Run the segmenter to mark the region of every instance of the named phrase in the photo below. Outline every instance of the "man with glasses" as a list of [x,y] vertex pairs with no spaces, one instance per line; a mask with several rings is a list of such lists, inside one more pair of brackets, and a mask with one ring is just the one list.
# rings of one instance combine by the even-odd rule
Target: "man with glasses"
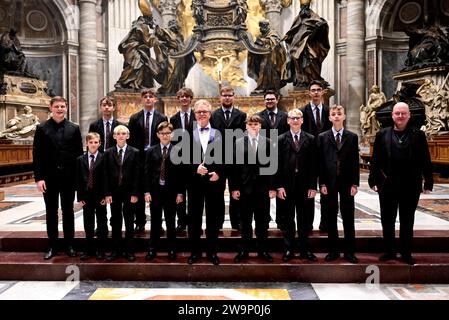
[[383,129],[376,134],[370,166],[370,172],[368,181],[370,188],[379,194],[381,219],[385,248],[385,252],[378,260],[385,261],[396,259],[395,232],[395,224],[399,208],[400,234],[400,245],[399,250],[403,261],[411,265],[415,264],[415,260],[412,256],[413,229],[415,213],[421,193],[428,194],[433,188],[432,165],[426,137],[423,131],[409,125],[410,115],[409,106],[403,102],[399,102],[393,106],[392,116],[394,126]]
[[[131,115],[128,126],[130,133],[129,145],[133,146],[139,150],[141,159],[140,163],[144,163],[146,151],[152,146],[157,144],[160,142],[156,133],[158,125],[163,121],[167,121],[167,117],[154,109],[155,104],[157,100],[155,89],[149,88],[141,91],[141,97],[143,106],[143,110]],[[139,196],[139,200],[136,207],[135,222],[136,226],[134,231],[138,232],[144,232],[146,223],[144,193]]]
[[[235,107],[234,102],[234,89],[230,87],[223,87],[220,92],[220,99],[221,107],[213,112],[211,118],[211,125],[220,132],[223,140],[222,159],[223,163],[225,163],[226,155],[226,150],[232,150],[235,141],[227,141],[225,137],[225,131],[240,129],[242,134],[246,127],[245,121],[247,115]],[[220,202],[220,209],[218,212],[220,219],[220,230],[223,226],[225,215],[225,209],[224,194],[226,187],[226,181],[231,176],[232,166],[224,166],[224,173],[220,180],[220,192],[223,196]],[[232,229],[240,230],[240,220],[239,203],[231,197],[230,199],[229,212],[230,220]]]
[[[307,105],[302,108],[303,118],[302,130],[313,135],[316,140],[319,134],[328,130],[333,126],[329,119],[329,107],[323,103],[324,88],[323,84],[317,80],[313,80],[309,86],[309,93],[311,100]],[[327,206],[325,197],[320,197],[321,213],[319,228],[322,232],[327,232],[328,229],[326,225],[327,217],[326,219],[327,210]],[[315,204],[313,200],[309,204],[311,207],[308,225],[308,229],[310,232],[313,228],[315,209]]]
[[[310,250],[308,238],[309,231],[308,228],[308,220],[310,208],[309,202],[313,200],[316,194],[317,182],[317,145],[314,136],[300,129],[303,122],[303,113],[298,109],[291,109],[288,114],[288,123],[291,129],[279,137],[278,148],[278,171],[275,178],[275,184],[277,188],[277,195],[284,203],[283,225],[284,249],[283,261],[287,262],[294,258],[295,240],[296,229],[298,231],[300,259],[306,259],[310,261],[317,261],[316,257]],[[296,217],[297,228],[295,224],[295,217]]]

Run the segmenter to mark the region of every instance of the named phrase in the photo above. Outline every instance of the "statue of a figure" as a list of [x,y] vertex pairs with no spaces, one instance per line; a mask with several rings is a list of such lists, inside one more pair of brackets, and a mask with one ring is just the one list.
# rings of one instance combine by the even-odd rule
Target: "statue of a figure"
[[366,106],[362,105],[360,109],[361,113],[361,118],[360,116],[361,123],[361,127],[362,135],[373,135],[380,129],[380,125],[376,117],[376,112],[382,105],[382,104],[386,102],[386,97],[384,93],[380,91],[380,89],[377,85],[373,85],[369,92],[369,96],[368,101]]
[[32,114],[32,108],[29,106],[24,106],[24,113],[11,119],[7,123],[6,128],[7,129],[0,133],[0,138],[24,138],[28,137],[33,136],[36,129],[36,127],[39,123],[39,119],[36,115]]
[[[138,89],[154,87],[154,80],[161,83],[162,81],[162,75],[164,68],[164,56],[161,50],[159,42],[153,30],[154,24],[152,16],[140,16],[137,20],[132,23],[132,28],[119,45],[119,52],[123,54],[124,58],[123,70],[121,75],[115,86],[117,88],[123,88]],[[151,47],[155,54],[155,59],[151,55]]]
[[0,35],[0,68],[2,68],[4,73],[19,76],[35,78],[37,79],[38,77],[29,71],[27,64],[25,55],[21,47],[20,42],[16,35],[17,31],[11,28],[9,32],[5,32]]
[[230,5],[234,4],[235,3],[237,4],[236,11],[236,16],[233,22],[233,24],[237,26],[240,25],[244,25],[246,21],[247,16],[248,8],[247,0],[230,0]]
[[328,36],[329,28],[326,20],[318,16],[314,11],[310,9],[310,4],[311,0],[300,0],[301,8],[290,29],[285,35],[283,39],[286,43],[291,57],[291,61],[288,69],[291,73],[290,78],[296,88],[308,88],[308,84],[313,80],[319,80],[327,86],[329,85],[321,76],[321,70],[322,62],[326,57],[330,48]]
[[171,20],[168,24],[168,28],[161,28],[157,25],[155,30],[162,49],[167,60],[166,67],[164,74],[164,78],[158,91],[158,93],[167,94],[176,94],[178,90],[182,88],[190,70],[196,62],[196,59],[193,52],[181,58],[171,58],[168,54],[174,53],[183,49],[184,39],[180,31],[180,28],[176,20]]
[[248,53],[248,75],[257,82],[257,86],[254,91],[254,93],[262,93],[269,89],[273,89],[277,91],[287,83],[288,77],[286,66],[287,58],[287,54],[285,48],[281,42],[281,38],[278,33],[270,28],[269,21],[263,20],[259,22],[260,34],[256,39],[255,44],[264,48],[272,50],[270,54],[262,55],[252,53]]
[[445,90],[444,86],[441,88],[433,82],[433,80],[426,78],[423,84],[417,89],[416,93],[420,96],[425,108],[426,123],[423,129],[428,135],[435,134],[439,132],[446,131],[449,129],[449,91]]
[[409,50],[406,61],[404,71],[412,70],[432,66],[449,65],[449,29],[437,25],[433,25],[422,29],[413,29],[415,28],[406,29],[405,32],[410,37],[409,42]]
[[192,0],[191,8],[192,12],[192,15],[195,21],[197,26],[201,26],[204,25],[205,21],[204,16],[204,10],[203,5],[204,7],[205,0]]

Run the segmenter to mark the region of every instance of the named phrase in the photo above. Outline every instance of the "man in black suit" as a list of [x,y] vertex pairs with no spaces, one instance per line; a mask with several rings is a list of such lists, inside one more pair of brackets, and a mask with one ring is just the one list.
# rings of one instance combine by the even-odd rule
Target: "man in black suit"
[[[332,128],[332,124],[329,119],[329,107],[323,103],[324,87],[320,81],[315,80],[310,82],[309,87],[309,94],[312,101],[302,108],[303,116],[303,124],[301,129],[308,133],[312,134],[317,139],[319,134]],[[327,232],[327,228],[326,223],[327,205],[322,196],[320,199],[321,211],[321,215],[319,227],[321,231]],[[310,232],[313,228],[314,215],[315,211],[315,206],[314,202],[310,202],[311,207],[308,225],[308,229]]]
[[157,134],[161,144],[151,146],[146,155],[144,175],[145,179],[145,201],[150,203],[151,211],[151,228],[149,248],[146,260],[153,260],[157,255],[160,237],[160,233],[162,222],[162,210],[164,213],[165,221],[167,228],[168,254],[168,260],[176,260],[175,242],[176,240],[176,205],[183,201],[185,188],[183,182],[180,178],[180,166],[174,164],[171,160],[171,154],[173,146],[170,142],[173,130],[173,126],[168,122],[163,122],[158,125]]
[[195,118],[197,122],[197,126],[193,129],[193,133],[190,141],[184,141],[182,148],[184,150],[188,149],[189,157],[183,162],[187,164],[183,170],[189,196],[188,210],[189,214],[188,225],[188,234],[191,245],[191,254],[188,260],[188,264],[193,264],[201,258],[201,250],[200,241],[202,230],[203,211],[205,205],[206,217],[206,229],[207,257],[214,265],[218,265],[220,261],[217,255],[218,245],[219,224],[221,219],[220,205],[223,195],[220,182],[223,170],[223,166],[221,163],[220,150],[222,147],[222,142],[220,132],[212,127],[209,121],[211,117],[211,104],[206,100],[197,100],[194,106]]
[[253,236],[252,222],[254,218],[256,228],[257,246],[258,257],[268,262],[272,262],[273,258],[266,250],[270,217],[270,199],[275,197],[276,193],[273,176],[263,172],[261,168],[266,166],[270,163],[263,163],[263,159],[268,159],[273,148],[269,139],[261,135],[260,132],[263,120],[259,115],[254,115],[246,118],[247,136],[237,139],[235,146],[235,158],[236,160],[233,171],[233,175],[230,181],[230,189],[233,198],[241,202],[241,211],[240,215],[241,219],[241,233],[242,241],[239,253],[235,256],[234,261],[239,262],[249,257],[249,252],[250,242]]
[[[191,135],[193,128],[193,124],[195,120],[193,109],[190,108],[191,103],[193,98],[193,92],[190,88],[184,87],[177,92],[177,96],[179,103],[182,109],[170,118],[170,122],[172,125],[174,130],[178,129],[182,130],[182,135],[187,134]],[[186,202],[187,201],[183,201],[176,206],[176,212],[178,219],[177,227],[176,231],[181,232],[185,230],[187,225]],[[184,199],[186,199],[186,193],[184,189]]]
[[[279,97],[279,93],[273,90],[268,90],[264,93],[264,97],[266,109],[256,114],[261,117],[263,121],[262,126],[262,134],[266,134],[266,137],[273,139],[273,143],[277,143],[278,137],[289,130],[289,126],[287,122],[288,117],[287,113],[283,111],[278,109]],[[282,213],[285,211],[281,207],[283,203],[279,198],[276,198],[276,221],[278,229],[282,229]],[[271,135],[271,130],[277,130],[276,142]]]
[[[159,143],[159,139],[156,133],[157,126],[163,121],[167,121],[167,117],[153,108],[157,100],[155,89],[149,88],[141,91],[142,105],[143,103],[144,109],[131,116],[128,125],[130,133],[129,144],[140,151],[141,163],[143,163],[145,159],[145,153],[150,147]],[[145,229],[146,220],[144,194],[139,195],[139,200],[136,206],[136,212],[135,223],[136,225],[135,232],[143,232]],[[143,191],[143,179],[140,177],[141,189]]]
[[357,193],[360,179],[358,141],[358,136],[354,133],[349,131],[343,127],[344,120],[346,119],[345,110],[342,106],[336,105],[330,108],[330,119],[333,124],[332,129],[322,133],[318,136],[319,162],[319,177],[320,191],[328,204],[327,221],[329,245],[329,252],[324,261],[332,261],[340,258],[340,252],[338,248],[338,241],[339,241],[337,224],[338,208],[338,196],[340,196],[340,209],[343,222],[344,232],[344,258],[353,264],[359,262],[355,255],[355,238],[354,215],[355,208],[354,197]]
[[50,119],[37,126],[34,138],[33,147],[33,163],[35,179],[38,191],[43,193],[46,209],[46,220],[47,232],[49,240],[49,248],[45,254],[43,259],[50,259],[57,254],[58,236],[58,208],[59,196],[61,199],[61,203],[64,237],[67,255],[71,257],[75,257],[76,253],[73,247],[74,231],[74,215],[73,204],[75,195],[76,181],[76,160],[83,152],[82,140],[79,126],[65,119],[67,111],[67,103],[65,99],[59,96],[51,98],[49,109],[52,114]]
[[[220,99],[221,107],[213,112],[210,121],[213,128],[219,130],[223,140],[223,147],[222,154],[223,158],[222,162],[225,163],[226,156],[232,151],[235,140],[233,138],[228,141],[225,132],[229,130],[239,134],[234,130],[240,129],[239,135],[241,138],[246,127],[245,122],[246,118],[246,114],[238,109],[234,106],[234,89],[230,87],[222,87],[220,93]],[[222,228],[225,216],[225,207],[224,194],[226,187],[226,179],[229,179],[232,175],[232,166],[225,165],[223,175],[220,180],[221,191],[220,192],[223,196],[220,202],[220,208],[218,212],[219,218],[219,227]],[[239,203],[231,197],[229,207],[229,215],[232,229],[240,230],[240,214]]]
[[[108,148],[104,154],[104,186],[105,202],[111,205],[112,223],[112,230],[113,248],[111,253],[107,258],[108,261],[113,261],[123,253],[125,258],[129,261],[135,261],[133,242],[134,236],[134,229],[133,225],[135,205],[138,200],[138,196],[141,192],[139,178],[141,174],[139,150],[125,143],[129,137],[129,131],[126,126],[120,125],[113,130],[113,136],[117,143],[115,147]],[[122,225],[124,219],[125,225],[125,243],[122,245]]]
[[385,247],[385,253],[378,260],[383,261],[396,259],[395,233],[395,223],[399,207],[400,233],[400,245],[399,250],[403,261],[411,265],[415,264],[415,260],[412,256],[413,229],[415,212],[419,201],[420,193],[429,194],[433,188],[432,164],[427,142],[424,132],[409,125],[410,115],[409,106],[402,101],[393,106],[392,115],[394,126],[383,129],[377,133],[374,144],[372,157],[370,165],[369,184],[371,188],[379,194],[381,217]]
[[[104,254],[107,236],[108,236],[107,217],[107,212],[104,199],[104,181],[103,183],[104,169],[103,154],[99,152],[101,143],[99,134],[95,132],[89,132],[86,137],[87,151],[84,155],[79,156],[77,160],[77,195],[78,201],[83,207],[83,218],[86,240],[87,244],[84,253],[80,256],[80,260],[86,260],[95,255],[98,260],[104,259]],[[94,242],[95,228],[95,217],[97,222],[97,232],[98,242],[96,246]]]
[[316,194],[317,178],[317,148],[314,136],[305,132],[301,128],[303,117],[302,112],[298,109],[291,109],[288,114],[288,122],[290,130],[279,137],[278,146],[278,163],[279,167],[276,176],[277,195],[280,199],[286,201],[283,205],[285,212],[283,218],[283,232],[285,248],[284,250],[283,261],[287,262],[293,258],[295,245],[294,243],[296,230],[295,221],[295,211],[296,216],[299,244],[300,259],[306,259],[310,261],[317,261],[316,256],[310,251],[308,237],[308,218],[310,214],[310,202],[313,202]]
[[104,96],[100,101],[100,111],[103,116],[99,119],[91,123],[89,127],[89,132],[95,132],[100,135],[101,143],[99,151],[103,153],[108,148],[116,145],[116,141],[113,139],[113,135],[112,133],[115,127],[121,124],[119,121],[113,118],[113,113],[115,109],[114,102],[110,97]]

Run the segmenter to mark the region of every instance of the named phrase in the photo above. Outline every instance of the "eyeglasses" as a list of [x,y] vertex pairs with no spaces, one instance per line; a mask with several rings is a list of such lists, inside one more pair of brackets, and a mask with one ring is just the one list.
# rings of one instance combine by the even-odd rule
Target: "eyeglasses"
[[234,96],[233,94],[222,94],[221,96],[225,98],[230,98]]
[[157,133],[163,136],[167,136],[171,135],[172,132],[159,132]]
[[202,115],[204,115],[210,113],[210,111],[195,111],[195,114]]
[[303,118],[301,117],[289,116],[288,118],[294,121],[297,121]]
[[393,114],[396,116],[406,116],[410,113],[406,112],[394,112]]
[[274,101],[277,99],[275,98],[265,98],[265,101]]
[[310,92],[315,93],[320,92],[323,90],[320,88],[318,89],[310,89]]

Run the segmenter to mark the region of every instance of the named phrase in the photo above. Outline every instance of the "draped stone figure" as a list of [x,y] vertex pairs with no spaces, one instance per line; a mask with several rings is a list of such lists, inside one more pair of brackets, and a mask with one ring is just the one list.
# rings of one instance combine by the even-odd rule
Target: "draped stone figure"
[[[386,97],[384,93],[380,91],[380,89],[377,85],[373,85],[369,92],[370,93],[366,107],[361,107],[361,130],[363,135],[373,135],[380,129],[380,125],[376,117],[376,111],[380,108],[382,104],[386,102]],[[363,115],[365,119],[362,119]]]
[[313,80],[319,80],[328,87],[328,83],[320,76],[322,63],[326,57],[330,48],[328,36],[329,28],[326,20],[318,16],[314,11],[310,9],[310,4],[311,0],[300,0],[301,8],[290,29],[285,35],[284,39],[291,57],[291,61],[288,69],[291,74],[290,80],[293,81],[294,86],[298,88],[308,88],[308,84]]
[[196,58],[192,52],[183,57],[175,58],[170,57],[170,53],[175,53],[183,49],[184,43],[184,38],[180,32],[180,28],[175,19],[168,22],[168,28],[161,28],[157,25],[155,30],[166,60],[166,68],[164,72],[164,77],[161,86],[158,90],[158,93],[167,94],[176,94],[178,90],[182,88],[190,70],[196,62]]
[[420,97],[424,105],[425,109],[426,121],[425,125],[422,129],[429,135],[440,133],[449,130],[449,91],[446,89],[444,84],[440,87],[434,83],[432,79],[426,78],[423,84],[418,88],[416,92]]
[[254,93],[262,93],[269,89],[273,89],[277,91],[287,83],[288,77],[286,68],[287,56],[286,50],[281,41],[281,38],[278,33],[270,28],[269,21],[263,20],[259,22],[260,34],[256,39],[255,44],[266,49],[270,49],[271,53],[263,55],[249,52],[248,55],[248,75],[257,82],[257,86],[253,92]]
[[11,138],[9,139],[18,138],[24,138],[28,137],[33,136],[37,126],[39,122],[37,115],[33,114],[31,106],[24,106],[24,113],[13,118],[8,121],[6,125],[6,129],[2,132],[0,132],[0,138]]
[[[138,89],[154,87],[154,80],[161,83],[165,64],[165,59],[158,40],[153,29],[154,25],[152,16],[140,16],[137,20],[132,23],[132,28],[119,45],[119,52],[123,54],[124,58],[123,70],[121,75],[115,86],[117,88],[126,88],[138,90]],[[154,49],[155,57],[152,56],[150,48]]]
[[29,71],[27,64],[26,58],[21,46],[20,42],[16,34],[17,33],[15,29],[9,29],[11,30],[0,35],[0,71],[5,72],[3,73],[19,76],[35,78],[39,78],[36,75]]

